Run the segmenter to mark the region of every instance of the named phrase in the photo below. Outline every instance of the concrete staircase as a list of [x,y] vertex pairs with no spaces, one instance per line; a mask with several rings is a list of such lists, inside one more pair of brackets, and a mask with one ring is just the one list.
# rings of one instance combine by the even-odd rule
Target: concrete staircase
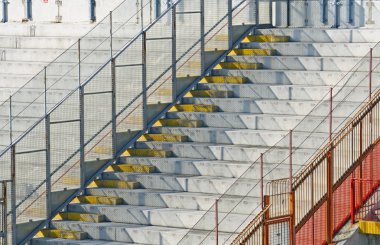
[[[241,44],[206,77],[143,136],[135,143],[135,147],[125,151],[119,162],[109,167],[101,176],[88,187],[83,195],[76,198],[52,221],[50,227],[39,232],[31,244],[178,244],[187,233],[188,244],[215,244],[214,237],[207,234],[214,229],[214,212],[212,207],[217,199],[228,190],[228,194],[218,203],[219,219],[227,218],[219,227],[219,243],[229,243],[260,210],[254,210],[261,203],[258,183],[260,176],[259,165],[251,165],[259,156],[282,138],[312,110],[311,114],[306,119],[310,126],[294,132],[294,140],[305,141],[294,155],[294,171],[298,170],[325,141],[328,131],[328,122],[319,125],[313,136],[308,133],[314,129],[312,121],[326,116],[327,101],[319,106],[318,102],[328,93],[331,86],[338,82],[369,50],[380,37],[380,31],[367,29],[338,30],[314,29],[265,29],[245,38]],[[351,88],[347,85],[334,100],[347,100],[334,111],[334,129],[338,127],[357,108],[369,92],[365,82],[346,98]],[[264,181],[287,177],[289,167],[285,163],[271,171],[279,161],[288,155],[288,141],[279,143],[265,160],[264,174],[271,172]],[[249,193],[241,204],[241,193]],[[379,81],[379,74],[375,72],[373,81]],[[359,73],[367,74],[364,67]],[[238,203],[238,207],[229,213]],[[200,220],[195,229],[191,229]],[[375,58],[374,65],[379,63]],[[243,173],[245,178],[239,178]]]

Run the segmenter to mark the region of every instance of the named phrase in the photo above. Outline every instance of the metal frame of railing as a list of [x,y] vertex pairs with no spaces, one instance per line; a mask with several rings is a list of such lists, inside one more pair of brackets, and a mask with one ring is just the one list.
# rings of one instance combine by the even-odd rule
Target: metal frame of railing
[[[200,37],[180,54],[176,53],[176,27],[181,27],[176,22],[177,14],[176,10],[177,6],[188,1],[181,0],[174,3],[158,18],[149,25],[140,33],[119,50],[93,74],[82,83],[79,75],[78,88],[70,92],[57,104],[51,108],[47,108],[46,92],[44,98],[44,116],[35,123],[0,154],[3,158],[10,154],[11,172],[12,178],[10,224],[13,244],[26,242],[34,236],[33,232],[24,237],[19,235],[16,231],[19,217],[32,208],[33,205],[39,204],[46,207],[41,207],[43,219],[35,227],[34,232],[47,224],[54,214],[60,210],[74,197],[82,193],[85,187],[90,183],[127,148],[172,106],[221,60],[228,54],[230,49],[239,43],[242,37],[251,32],[255,27],[259,27],[259,22],[254,26],[249,25],[241,26],[238,39],[233,39],[233,12],[243,6],[246,1],[242,0],[236,6],[232,6],[232,0],[226,0],[226,14],[217,15],[211,22],[207,22],[209,29],[205,29],[204,10],[204,0],[200,0],[200,12],[178,12],[178,14],[200,14]],[[46,178],[20,201],[16,201],[17,158],[24,156],[33,156],[40,153],[44,154],[46,163],[45,170]],[[153,48],[147,44],[150,40],[155,41],[169,38],[150,36],[155,28],[164,22],[166,16],[171,17],[170,23],[171,29],[170,65],[162,68],[152,80],[148,73],[150,69],[147,58],[147,48]],[[52,139],[53,135],[52,130],[53,125],[66,125],[73,123],[79,124],[79,147],[65,156],[53,170],[52,165],[54,154]],[[117,82],[117,67],[140,66],[142,70],[141,91],[116,110],[117,105],[116,86],[121,84]],[[87,108],[86,99],[99,95],[106,95],[111,97],[110,108],[112,112],[109,120],[98,126],[92,135],[86,135],[86,114],[90,108]],[[142,123],[141,128],[137,130],[137,134],[121,145],[117,143],[118,126],[137,109],[132,107],[135,102],[142,106]],[[52,187],[73,169],[79,171],[79,185],[60,205],[53,206],[53,192]],[[177,72],[185,66],[196,53],[201,59],[201,66],[194,79],[181,92],[176,88]],[[111,153],[106,155],[110,158],[102,163],[96,171],[90,173],[86,172],[86,161],[88,155],[94,153],[100,142],[107,141],[107,137],[111,137]],[[171,83],[171,97],[166,106],[149,118],[149,110],[148,101],[161,86],[166,83]],[[223,45],[227,49],[220,51],[214,51],[218,54],[210,60],[206,51],[206,46],[222,29],[228,33],[228,41]],[[60,120],[53,119],[55,114],[69,101],[73,98],[77,101],[78,118],[74,117],[64,118]],[[133,51],[134,44],[141,45],[141,51],[142,64],[119,64],[118,61],[129,51]],[[18,146],[25,142],[30,143],[27,139],[37,131],[40,126],[45,139],[41,148],[27,149]],[[108,82],[99,83],[98,77],[104,78],[104,71],[108,78]],[[93,91],[92,86],[96,87],[108,84],[111,88],[106,90],[99,87]],[[111,28],[110,49],[112,55],[112,30]],[[78,73],[81,74],[81,62],[78,62]],[[58,179],[53,180],[52,176],[59,173]],[[78,50],[82,42],[78,41]],[[124,113],[131,108],[132,112]],[[110,16],[112,21],[112,12]],[[166,75],[169,71],[170,75]]]

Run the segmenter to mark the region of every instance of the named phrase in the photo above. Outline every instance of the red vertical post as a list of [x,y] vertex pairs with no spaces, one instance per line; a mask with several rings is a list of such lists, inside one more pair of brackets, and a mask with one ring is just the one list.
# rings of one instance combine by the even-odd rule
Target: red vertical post
[[373,61],[373,50],[374,49],[370,48],[370,53],[369,68],[369,100],[371,100],[372,88],[372,77]]
[[332,111],[333,104],[332,106],[333,102],[333,89],[331,86],[330,91],[330,101],[329,105],[330,103],[329,110],[329,141],[331,145],[332,137],[332,115],[333,109]]
[[327,244],[331,244],[332,243],[333,235],[333,187],[333,148],[331,143],[330,145],[330,150],[327,154],[327,191],[326,212],[327,210],[326,217],[326,222],[327,232],[326,236],[327,240]]
[[351,224],[354,224],[355,222],[355,185],[354,180],[355,179],[351,178],[351,187],[350,191],[351,201],[350,199],[351,203],[351,213],[350,211],[351,219]]
[[215,202],[215,226],[216,224],[215,228],[216,244],[217,245],[218,245],[218,222],[219,224],[218,217],[218,198]]
[[264,190],[263,177],[264,179],[263,174],[263,153],[261,153],[260,158],[260,191],[262,207],[262,208],[266,207],[264,205]]
[[293,181],[292,174],[293,174],[292,171],[292,136],[293,132],[291,129],[289,132],[289,183],[290,181],[289,186],[289,191],[291,194],[292,190],[292,185]]

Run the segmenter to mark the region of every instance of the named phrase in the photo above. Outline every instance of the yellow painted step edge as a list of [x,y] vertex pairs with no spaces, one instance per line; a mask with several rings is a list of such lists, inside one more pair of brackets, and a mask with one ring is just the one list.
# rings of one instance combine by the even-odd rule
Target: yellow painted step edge
[[242,40],[243,43],[252,42],[289,42],[291,37],[287,36],[267,35],[266,35],[249,35]]
[[170,157],[172,156],[172,152],[171,151],[152,149],[129,149],[123,152],[122,156],[133,156],[150,157]]
[[106,172],[130,172],[147,173],[151,173],[155,172],[156,169],[155,166],[146,165],[132,164],[116,164],[108,167],[105,171]]
[[207,76],[209,77],[205,77],[199,82],[202,83],[214,83],[239,84],[243,84],[247,82],[249,80],[245,77],[233,76]]
[[185,135],[166,134],[144,134],[137,140],[140,141],[153,141],[172,142],[186,142],[188,139],[189,138]]
[[229,56],[235,56],[239,55],[242,56],[247,55],[264,56],[270,56],[275,55],[276,51],[273,49],[233,49],[229,54]]
[[75,203],[94,204],[115,205],[119,205],[123,204],[123,199],[119,197],[101,196],[79,196],[75,198],[74,198],[72,202],[70,203]]
[[85,232],[74,231],[68,230],[48,229],[43,229],[37,233],[36,237],[41,237],[58,238],[76,240],[83,240],[87,238],[87,233]]
[[90,213],[86,213],[68,212],[60,212],[55,216],[53,220],[65,220],[78,221],[89,222],[100,223],[105,221],[105,216],[100,214]]
[[179,104],[174,106],[168,111],[171,112],[183,111],[192,112],[215,112],[218,110],[217,106],[211,105],[193,104]]
[[202,127],[203,125],[203,121],[199,120],[195,120],[179,119],[160,119],[152,126],[157,127],[163,126],[174,127]]
[[232,96],[232,92],[227,90],[192,90],[194,91],[190,91],[183,97],[194,97],[215,98],[228,98]]
[[216,65],[214,69],[250,69],[254,70],[258,69],[262,69],[263,67],[262,63],[252,63],[234,62],[223,62]]
[[96,187],[111,188],[130,189],[136,189],[140,187],[140,183],[139,182],[131,181],[113,180],[95,180],[87,187],[92,188]]
[[365,234],[380,235],[380,222],[370,221],[359,220],[359,232]]

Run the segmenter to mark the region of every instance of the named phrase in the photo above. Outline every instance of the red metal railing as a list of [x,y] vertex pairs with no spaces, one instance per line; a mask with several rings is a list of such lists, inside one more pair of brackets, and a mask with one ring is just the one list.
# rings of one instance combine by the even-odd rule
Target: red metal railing
[[351,194],[350,199],[351,211],[350,216],[351,214],[351,222],[352,224],[360,220],[364,220],[379,221],[377,214],[377,209],[379,208],[380,196],[380,191],[378,190],[380,185],[380,180],[375,181],[371,179],[359,179],[351,178]]

